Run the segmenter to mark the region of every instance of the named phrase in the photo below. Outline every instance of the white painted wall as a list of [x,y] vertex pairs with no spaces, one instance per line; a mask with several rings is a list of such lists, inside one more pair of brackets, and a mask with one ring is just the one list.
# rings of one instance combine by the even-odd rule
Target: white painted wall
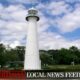
[[39,54],[38,43],[37,29],[37,18],[35,17],[29,17],[28,21],[29,19],[28,24],[28,29],[27,33],[28,31],[27,35],[27,39],[26,50],[24,62],[24,70],[35,70],[39,69],[37,70],[41,69],[41,63]]

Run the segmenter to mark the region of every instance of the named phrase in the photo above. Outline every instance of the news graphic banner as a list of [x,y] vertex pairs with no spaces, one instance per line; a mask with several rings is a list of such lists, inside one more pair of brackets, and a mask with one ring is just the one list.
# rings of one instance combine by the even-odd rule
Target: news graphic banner
[[52,70],[0,70],[0,79],[15,79],[22,80],[33,79],[37,79],[35,80],[40,79],[80,79],[80,72],[55,72]]
[[7,79],[15,79],[13,80],[18,79],[21,80],[19,79],[25,80],[26,78],[26,72],[23,70],[0,70],[0,79],[4,79],[2,80]]

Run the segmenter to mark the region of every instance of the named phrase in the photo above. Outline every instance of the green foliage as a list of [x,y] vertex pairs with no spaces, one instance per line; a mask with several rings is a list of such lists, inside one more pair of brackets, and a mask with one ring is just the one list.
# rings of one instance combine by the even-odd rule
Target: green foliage
[[[74,63],[74,65],[79,65],[80,63],[80,49],[76,48],[78,47],[73,46],[68,49],[63,48],[58,50],[47,50],[49,51],[44,50],[40,50],[40,55],[42,68],[45,69],[54,69],[54,65],[71,65],[72,67],[71,63]],[[25,48],[24,46],[17,46],[16,48],[12,49],[13,48],[8,49],[2,44],[0,44],[0,67],[3,68],[6,66],[8,66],[12,68],[18,69],[20,66],[20,69],[22,69],[24,60]]]
[[[43,58],[45,59],[45,63],[43,60],[42,58],[41,61],[44,62],[44,65],[46,62],[46,64],[55,66],[53,65],[71,65],[74,61],[74,65],[76,65],[80,64],[80,51],[77,47],[73,46],[68,49],[63,48],[59,50],[52,50],[44,51],[44,54],[48,54],[49,57],[46,58],[50,61],[48,62],[44,56]],[[46,68],[49,69],[48,65],[47,67],[46,65],[45,70]],[[51,62],[51,64],[48,63]],[[41,55],[43,55],[42,53]]]
[[[1,68],[5,68],[4,67],[9,65],[9,67],[17,67],[17,64],[21,66],[24,65],[22,63],[24,58],[24,53],[25,51],[23,46],[17,46],[17,47],[13,49],[9,48],[11,49],[4,48],[6,47],[2,44],[0,44],[0,64]],[[22,62],[20,62],[21,60]]]
[[15,50],[16,50],[16,52],[18,55],[20,61],[23,61],[24,59],[25,47],[23,46],[17,46]]
[[5,59],[6,61],[5,56],[5,46],[2,44],[0,44],[0,63],[1,69],[5,63]]

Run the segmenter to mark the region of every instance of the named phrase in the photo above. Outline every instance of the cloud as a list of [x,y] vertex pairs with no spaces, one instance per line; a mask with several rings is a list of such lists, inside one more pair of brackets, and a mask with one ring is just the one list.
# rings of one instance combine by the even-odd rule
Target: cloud
[[25,20],[25,17],[27,13],[27,11],[24,6],[20,5],[11,5],[7,7],[5,7],[1,5],[0,16],[1,19],[11,21],[12,20],[17,21],[21,21]]
[[69,4],[68,4],[64,1],[60,0],[62,1],[53,1],[49,3],[44,5],[43,3],[39,3],[37,6],[38,9],[44,11],[45,9],[45,13],[46,11],[49,15],[56,16],[63,14],[66,14],[72,11],[73,9],[73,7]]
[[[80,5],[78,3],[74,6],[76,7],[74,9],[71,5],[67,4],[63,1],[55,2],[54,1],[46,5],[41,4],[41,3],[37,6],[38,10],[41,10],[43,15],[42,16],[43,19],[41,19],[44,25],[42,27],[44,28],[40,28],[45,30],[44,31],[40,33],[39,39],[40,41],[39,40],[40,49],[59,49],[63,47],[66,48],[68,48],[72,46],[76,46],[76,47],[80,48],[79,43],[80,43],[80,39],[76,40],[70,41],[64,38],[64,37],[57,33],[51,32],[46,32],[46,28],[47,29],[50,27],[54,27],[54,25],[59,29],[61,33],[70,32],[71,32],[80,27],[79,24],[80,26],[80,17],[79,19],[80,14],[79,16],[80,8],[79,10]],[[48,11],[48,14],[52,16],[56,15],[58,17],[55,19],[51,17],[52,18],[48,17],[45,17],[44,10],[45,12]],[[58,16],[62,14],[64,13],[66,14],[61,17]],[[44,27],[45,25],[47,27]]]
[[43,35],[38,38],[40,38],[39,41],[40,39],[39,43],[40,47],[39,45],[40,49],[46,49],[44,50],[53,49],[57,49],[64,48],[68,48],[72,46],[76,46],[76,47],[80,48],[79,42],[80,44],[80,38],[79,40],[71,41],[66,40],[65,38],[60,35],[55,33],[45,32],[40,35]]
[[[16,46],[15,40],[16,42],[17,40],[20,44],[21,43],[23,42],[19,42],[23,40],[27,33],[27,20],[26,22],[25,18],[27,14],[27,9],[22,5],[10,5],[6,7],[5,8],[2,4],[0,8],[1,9],[0,12],[0,31],[1,33],[0,34],[2,37],[0,41],[1,42],[5,43],[6,44],[7,43],[12,46],[14,42]],[[42,12],[40,10],[40,13],[39,13],[41,17],[39,23],[38,21],[39,26],[38,24],[39,29],[38,27],[38,32],[40,33],[46,30],[48,27],[49,26],[48,21],[46,18],[47,17],[44,17]]]
[[[71,4],[74,3],[80,2],[80,0],[54,0],[56,2],[63,1]],[[52,1],[53,1],[53,0],[49,0]]]
[[80,0],[64,0],[69,3],[73,3],[80,2]]
[[52,15],[59,15],[65,13],[63,14],[70,12],[71,10],[70,5],[65,3],[64,1],[61,1],[57,2],[52,2],[49,4],[48,11],[51,12]]
[[40,17],[40,21],[38,23],[38,31],[39,33],[43,32],[49,28],[50,24],[48,19],[45,18],[47,17],[41,16]]
[[14,42],[9,45],[11,46],[9,47],[14,48],[19,45],[20,45],[19,41],[14,41]]
[[[49,24],[50,27],[52,23],[52,27],[54,27],[54,25],[59,29],[61,33],[71,32],[76,30],[76,29],[80,28],[80,3],[76,2],[73,8],[73,5],[71,5],[62,0],[59,1],[53,1],[48,4],[44,5],[40,3],[37,7],[38,9],[42,11],[45,16],[44,12],[45,11],[46,14],[47,12],[50,17],[48,18],[49,17],[45,18],[49,21],[46,22]],[[44,9],[44,11],[42,10]],[[57,18],[54,18],[55,17]]]
[[11,3],[12,3],[25,4],[33,4],[38,3],[38,0],[6,0]]
[[[41,16],[43,17],[42,22],[47,21],[44,23],[47,23],[46,27],[47,25],[49,27],[50,26],[54,27],[54,24],[60,31],[61,32],[69,32],[73,31],[78,28],[79,28],[79,25],[80,21],[79,23],[80,19],[79,21],[80,17],[79,19],[80,14],[79,16],[80,10],[79,8],[80,6],[78,3],[74,6],[76,7],[74,8],[69,4],[68,4],[63,1],[61,1],[55,2],[54,1],[49,4],[43,5],[45,4],[40,3],[37,7],[37,9],[41,11],[43,15]],[[50,17],[44,15],[47,13]],[[45,21],[44,19],[45,17]],[[55,17],[57,18],[54,18]]]
[[0,33],[1,31],[0,35],[2,36],[1,39],[2,42],[11,44],[13,42],[16,40],[19,41],[24,38],[25,34],[26,36],[27,28],[27,23],[25,19],[27,12],[27,11],[24,6],[20,5],[10,5],[7,7],[2,6],[4,5],[0,5],[1,6],[0,9]]
[[63,32],[71,32],[79,28],[80,28],[80,6],[76,7],[76,9],[71,13],[69,13],[59,20],[58,21],[58,25],[59,29]]
[[[37,8],[39,12],[40,20],[38,23],[39,42],[39,48],[42,49],[59,49],[63,47],[68,48],[73,45],[74,45],[80,48],[79,44],[80,42],[80,40],[71,41],[67,40],[62,36],[59,33],[55,32],[51,32],[45,31],[51,27],[54,27],[55,23],[56,24],[55,28],[56,26],[60,31],[61,32],[70,32],[78,28],[79,28],[80,21],[79,18],[80,20],[80,15],[79,15],[80,13],[79,4],[77,4],[74,11],[72,13],[72,9],[69,4],[66,4],[66,3],[62,1],[60,2],[56,2],[52,1],[51,3],[45,5],[41,3],[38,3],[40,4],[35,7]],[[6,7],[0,4],[0,35],[1,39],[0,37],[0,42],[4,43],[5,45],[9,45],[8,44],[13,48],[18,45],[23,45],[22,42],[23,44],[23,39],[26,37],[27,33],[27,20],[26,22],[25,18],[27,14],[27,8],[22,4],[12,5],[12,4]],[[9,0],[12,1],[16,3],[22,3],[27,4],[24,2],[28,0]],[[64,13],[66,14],[62,17],[59,17],[59,15],[63,14]],[[56,15],[59,18],[51,18],[54,17]],[[46,12],[48,12],[48,14],[46,15]],[[46,16],[48,15],[50,16]]]

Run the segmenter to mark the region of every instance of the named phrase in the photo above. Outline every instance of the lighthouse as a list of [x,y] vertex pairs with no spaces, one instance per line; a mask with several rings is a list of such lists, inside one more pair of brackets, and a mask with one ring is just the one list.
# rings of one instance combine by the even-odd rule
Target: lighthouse
[[26,18],[26,19],[28,23],[27,36],[26,49],[25,53],[24,66],[24,70],[40,70],[41,68],[41,64],[39,52],[38,43],[38,39],[37,26],[37,20],[38,22],[40,18],[38,16],[38,11],[36,9],[32,8],[28,10],[28,14]]

